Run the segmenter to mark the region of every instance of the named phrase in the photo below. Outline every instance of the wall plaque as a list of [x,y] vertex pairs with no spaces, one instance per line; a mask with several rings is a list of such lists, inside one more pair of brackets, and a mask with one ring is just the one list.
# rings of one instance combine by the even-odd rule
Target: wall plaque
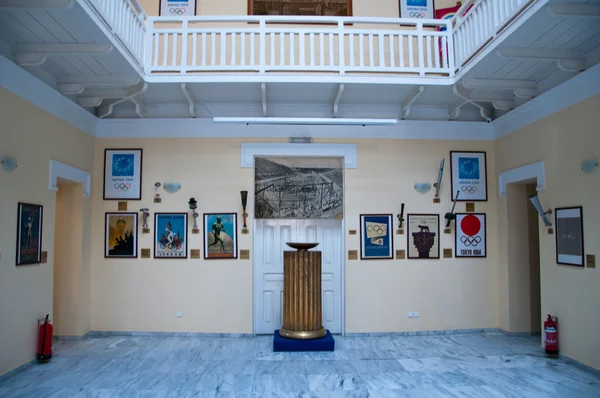
[[250,250],[240,250],[240,259],[249,260],[250,258]]
[[589,268],[596,268],[595,259],[595,255],[586,255],[586,260],[588,269]]
[[41,254],[41,263],[47,263],[48,253],[47,251],[42,251]]
[[396,231],[397,236],[398,235],[404,235],[404,229],[402,228],[398,229]]
[[473,202],[467,202],[466,205],[466,212],[475,212],[475,203]]
[[450,248],[446,248],[444,249],[443,250],[443,254],[444,258],[453,258],[453,250]]
[[242,228],[241,233],[242,234],[246,235],[249,234],[249,229],[247,228]]
[[358,251],[356,250],[349,250],[348,253],[348,260],[357,260],[358,258]]
[[434,204],[438,204],[442,202],[441,201],[440,198],[434,198],[433,201]]
[[162,203],[162,198],[158,197],[154,197],[154,203]]
[[191,249],[190,254],[190,258],[193,259],[200,259],[200,249]]
[[396,259],[400,260],[404,260],[406,257],[406,252],[403,248],[402,250],[396,250]]
[[444,234],[451,234],[451,228],[444,228]]
[[118,204],[118,211],[127,211],[127,202],[125,201],[119,201]]
[[548,231],[549,236],[550,235],[554,234],[554,229],[552,228],[548,228],[547,233]]
[[141,248],[141,258],[150,258],[151,256],[151,249],[147,248],[143,248],[142,250]]
[[192,234],[199,234],[199,228],[193,228],[192,230]]
[[150,233],[150,231],[151,233],[150,228],[143,228],[142,231],[142,233],[147,234],[145,233]]
[[349,235],[357,235],[357,231],[355,230],[349,230]]

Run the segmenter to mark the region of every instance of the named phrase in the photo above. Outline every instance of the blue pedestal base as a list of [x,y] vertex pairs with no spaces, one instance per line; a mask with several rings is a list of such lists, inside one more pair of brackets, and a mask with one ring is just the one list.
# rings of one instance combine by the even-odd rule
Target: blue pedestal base
[[317,339],[305,340],[293,339],[281,337],[278,330],[275,329],[273,341],[273,352],[288,352],[311,351],[334,351],[335,346],[335,342],[329,330],[327,330],[326,336]]

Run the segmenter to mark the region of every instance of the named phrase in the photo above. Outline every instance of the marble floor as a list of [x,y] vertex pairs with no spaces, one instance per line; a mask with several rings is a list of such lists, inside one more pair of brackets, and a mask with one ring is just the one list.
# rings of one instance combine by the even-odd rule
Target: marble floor
[[49,364],[32,366],[0,383],[0,397],[293,397],[600,397],[600,377],[559,360],[545,358],[539,346],[539,338],[508,337],[497,334],[408,337],[336,337],[336,351],[328,353],[272,353],[272,339],[266,336],[234,338],[184,337],[129,337],[115,336],[73,341],[56,341],[55,356]]

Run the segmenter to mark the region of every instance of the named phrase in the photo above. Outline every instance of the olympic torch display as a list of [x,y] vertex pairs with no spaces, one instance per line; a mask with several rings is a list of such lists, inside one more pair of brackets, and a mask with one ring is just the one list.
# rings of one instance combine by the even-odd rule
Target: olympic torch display
[[247,225],[247,219],[248,215],[246,211],[247,203],[248,191],[245,191],[245,190],[240,192],[241,196],[241,200],[243,211],[243,215],[242,213],[243,219],[243,223],[242,234],[248,234],[249,231]]

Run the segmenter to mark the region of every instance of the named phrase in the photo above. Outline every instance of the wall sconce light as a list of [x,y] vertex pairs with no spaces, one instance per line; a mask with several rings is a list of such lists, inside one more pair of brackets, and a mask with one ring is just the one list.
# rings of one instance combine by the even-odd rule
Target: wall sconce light
[[1,157],[0,158],[0,163],[2,164],[2,168],[6,171],[8,172],[12,172],[17,166],[17,160],[13,158],[11,158],[7,156],[3,156]]
[[200,215],[195,211],[197,208],[197,201],[192,196],[189,201],[188,203],[189,207],[192,211],[192,214],[194,221],[193,229],[198,229],[197,222],[197,217]]
[[248,232],[247,223],[247,219],[248,215],[246,211],[247,203],[248,191],[244,190],[240,192],[241,196],[241,200],[243,211],[243,215],[242,213],[243,219],[243,225],[242,234],[247,234]]
[[414,186],[415,190],[420,193],[423,194],[424,194],[430,191],[432,184],[430,183],[426,183],[422,182],[420,183],[415,183]]
[[594,172],[598,166],[598,160],[596,159],[594,160],[587,160],[582,162],[581,167],[581,168],[585,174],[590,174]]
[[140,212],[142,212],[143,224],[143,229],[148,229],[149,227],[147,223],[148,218],[150,214],[149,212],[149,208],[142,208],[141,207]]
[[550,209],[546,211],[544,211],[540,201],[537,193],[530,195],[529,199],[534,206],[543,221],[545,226],[548,227],[552,226],[552,224],[548,218],[545,216],[548,214],[552,214],[552,209]]
[[163,182],[163,187],[165,190],[166,191],[170,193],[176,193],[181,187],[181,183],[171,182],[165,182],[164,184]]

